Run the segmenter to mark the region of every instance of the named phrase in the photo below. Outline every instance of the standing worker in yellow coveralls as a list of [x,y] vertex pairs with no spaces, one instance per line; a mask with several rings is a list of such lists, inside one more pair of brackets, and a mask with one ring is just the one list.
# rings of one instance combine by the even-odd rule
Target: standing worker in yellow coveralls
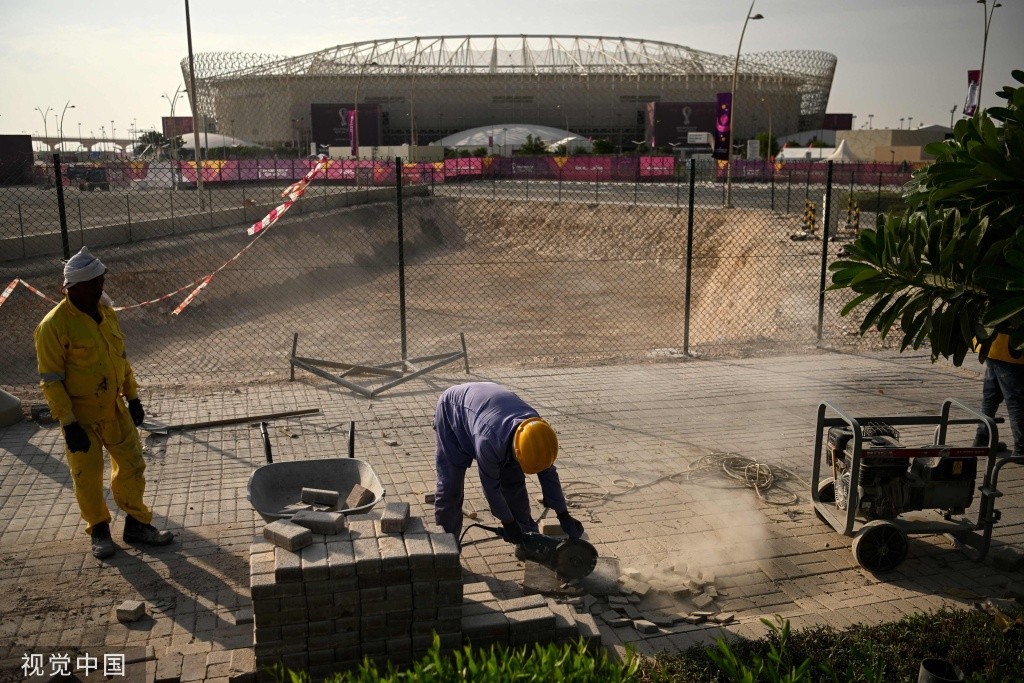
[[115,502],[127,514],[123,535],[124,542],[158,546],[173,542],[173,535],[167,531],[159,531],[151,525],[152,511],[143,503],[145,462],[137,429],[145,417],[132,368],[126,357],[124,338],[110,300],[103,292],[105,267],[85,246],[65,264],[63,288],[66,297],[46,315],[33,333],[42,389],[52,415],[61,424],[66,443],[65,452],[82,518],[91,537],[91,552],[97,559],[106,559],[116,552],[109,526],[112,519],[104,498],[103,487],[104,468],[103,447],[109,452],[111,461],[110,486]]

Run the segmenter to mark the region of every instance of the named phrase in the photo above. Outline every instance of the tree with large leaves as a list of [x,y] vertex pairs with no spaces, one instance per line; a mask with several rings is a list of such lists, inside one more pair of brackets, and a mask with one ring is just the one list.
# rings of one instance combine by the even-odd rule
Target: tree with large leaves
[[[1024,350],[1024,86],[1005,86],[998,94],[1006,103],[957,122],[951,139],[926,145],[925,151],[935,156],[935,162],[916,171],[904,190],[907,207],[903,213],[879,217],[876,229],[864,231],[846,250],[848,257],[832,264],[832,290],[849,289],[854,296],[841,311],[844,316],[863,306],[867,308],[860,326],[862,336],[875,329],[884,338],[898,329],[902,336],[900,351],[929,344],[933,361],[943,356],[959,366],[976,344],[982,361],[998,333],[1009,334],[1009,347],[1016,351]],[[1014,70],[1011,76],[1024,85],[1024,71]]]

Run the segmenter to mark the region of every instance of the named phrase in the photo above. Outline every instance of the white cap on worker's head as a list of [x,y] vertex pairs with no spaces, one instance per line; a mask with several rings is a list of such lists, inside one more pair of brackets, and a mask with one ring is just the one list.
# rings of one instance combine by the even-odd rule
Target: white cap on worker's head
[[80,251],[70,258],[64,266],[64,287],[91,280],[102,275],[106,272],[106,268],[100,260],[89,252],[88,248],[83,246]]

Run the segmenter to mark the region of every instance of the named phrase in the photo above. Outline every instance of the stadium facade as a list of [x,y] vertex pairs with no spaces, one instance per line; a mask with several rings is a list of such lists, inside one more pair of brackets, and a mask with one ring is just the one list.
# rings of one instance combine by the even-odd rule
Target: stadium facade
[[[731,90],[735,58],[663,42],[619,37],[494,35],[395,38],[351,43],[295,57],[233,52],[200,53],[195,56],[196,93],[192,103],[208,130],[263,144],[292,144],[304,149],[311,143],[345,145],[354,126],[363,145],[425,144],[464,129],[503,123],[528,123],[568,129],[585,137],[610,139],[621,148],[631,148],[651,127],[668,123],[680,140],[688,132],[711,132],[716,94]],[[835,56],[823,51],[788,50],[742,55],[739,61],[734,140],[741,140],[771,129],[778,136],[822,126],[837,61]],[[672,122],[655,121],[652,117],[672,115]],[[188,59],[181,62],[188,83]]]

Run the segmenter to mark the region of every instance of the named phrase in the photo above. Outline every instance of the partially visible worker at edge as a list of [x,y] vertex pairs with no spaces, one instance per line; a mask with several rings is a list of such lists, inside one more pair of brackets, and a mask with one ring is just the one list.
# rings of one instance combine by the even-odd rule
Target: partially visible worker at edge
[[[985,369],[982,392],[981,413],[987,416],[995,418],[1000,403],[1005,402],[1009,424],[1014,441],[1013,456],[1018,457],[1024,456],[1024,353],[1011,349],[1009,345],[1010,334],[999,332],[991,344],[985,363]],[[974,446],[989,446],[988,430],[982,423],[977,428]],[[1006,447],[1000,442],[996,450],[1002,450]]]
[[174,535],[151,526],[152,512],[143,502],[145,462],[137,429],[145,415],[131,365],[127,360],[124,338],[110,300],[103,292],[105,266],[84,247],[64,265],[63,300],[44,317],[33,333],[42,390],[54,418],[60,422],[66,443],[65,452],[82,518],[91,537],[91,554],[102,560],[116,553],[109,526],[112,519],[103,494],[104,463],[103,447],[109,452],[111,461],[110,487],[116,504],[127,514],[122,539],[128,543],[161,546],[171,543]]
[[530,406],[514,393],[495,383],[487,382],[472,382],[451,387],[443,392],[437,403],[435,414],[437,483],[434,503],[436,523],[459,540],[462,525],[465,475],[472,462],[476,460],[483,490],[491,512],[502,523],[505,541],[516,544],[523,540],[523,532],[537,532],[538,526],[531,513],[524,474],[536,474],[543,494],[543,505],[555,511],[564,532],[574,539],[583,535],[583,525],[569,514],[554,462],[558,451],[557,437],[548,423]]

